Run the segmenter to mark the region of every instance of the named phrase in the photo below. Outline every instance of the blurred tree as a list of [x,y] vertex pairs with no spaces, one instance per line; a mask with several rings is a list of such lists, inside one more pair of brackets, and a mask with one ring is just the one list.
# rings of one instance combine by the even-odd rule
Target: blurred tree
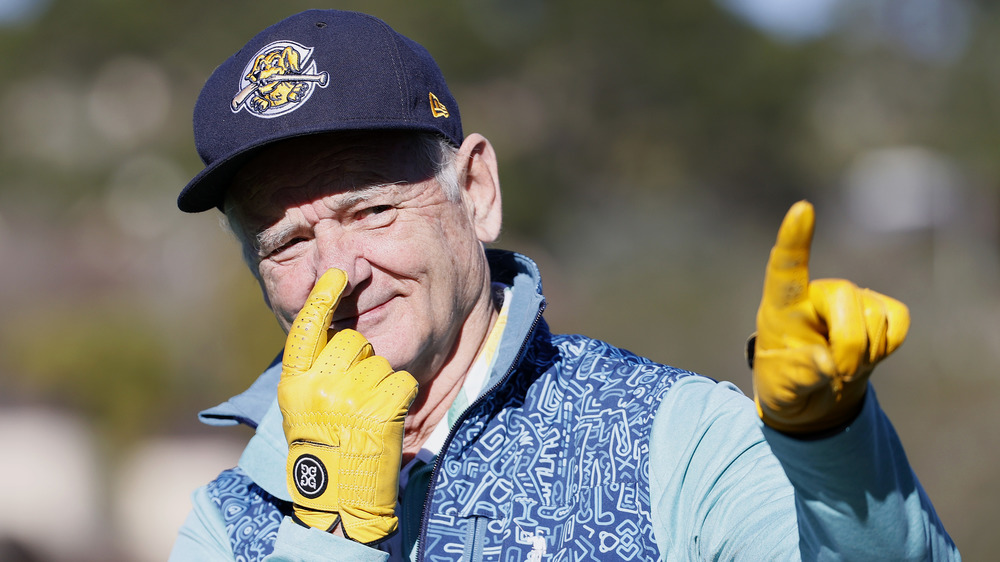
[[[438,61],[460,101],[465,132],[483,132],[499,152],[505,203],[505,243],[529,244],[533,255],[559,262],[545,269],[553,300],[549,319],[666,361],[731,376],[721,365],[743,374],[740,348],[753,314],[763,256],[781,213],[794,198],[834,199],[846,167],[867,150],[902,145],[924,146],[944,153],[970,173],[970,188],[994,195],[1000,185],[1000,71],[994,62],[1000,35],[1000,9],[993,2],[956,0],[973,16],[959,55],[947,60],[916,57],[879,33],[907,22],[889,20],[919,2],[851,0],[834,33],[811,41],[788,43],[749,27],[713,2],[598,2],[594,0],[343,0],[334,7],[371,12],[426,46]],[[4,126],[0,128],[0,311],[0,384],[9,396],[40,396],[84,411],[120,451],[144,433],[177,429],[196,411],[241,390],[280,351],[282,337],[239,258],[236,246],[215,224],[216,216],[182,217],[171,202],[185,181],[201,168],[192,140],[191,113],[200,88],[214,68],[265,26],[317,3],[180,0],[51,0],[37,18],[0,28],[0,104]]]

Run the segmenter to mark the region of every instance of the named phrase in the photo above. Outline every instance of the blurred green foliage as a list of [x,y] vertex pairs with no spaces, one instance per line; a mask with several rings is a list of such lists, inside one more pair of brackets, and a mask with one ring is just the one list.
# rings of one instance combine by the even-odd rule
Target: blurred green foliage
[[[989,2],[963,2],[974,16],[962,56],[945,62],[913,58],[889,40],[873,39],[867,17],[906,0],[851,1],[839,32],[810,42],[785,43],[751,28],[712,2],[610,2],[555,0],[353,0],[322,6],[371,12],[427,47],[438,61],[460,103],[465,132],[483,132],[498,149],[504,190],[505,232],[499,245],[525,250],[541,262],[551,304],[548,316],[557,330],[586,332],[652,357],[748,385],[740,350],[752,325],[763,261],[781,214],[795,198],[819,200],[819,247],[842,268],[834,272],[902,296],[916,312],[909,359],[877,376],[898,397],[883,399],[914,442],[928,435],[920,412],[935,395],[952,397],[937,410],[942,419],[963,419],[959,391],[942,394],[936,382],[961,371],[972,380],[991,369],[996,278],[984,274],[979,284],[935,285],[932,234],[840,248],[832,234],[851,231],[836,220],[845,169],[870,149],[918,145],[945,154],[962,169],[969,192],[991,203],[972,207],[989,221],[1000,179],[1000,68],[995,63],[1000,34],[1000,8]],[[149,434],[193,431],[194,413],[244,389],[281,349],[282,335],[214,213],[185,217],[172,206],[177,192],[201,167],[192,143],[191,112],[200,87],[214,68],[259,30],[285,16],[317,5],[311,2],[55,0],[39,19],[0,30],[0,97],[4,123],[0,138],[0,401],[54,402],[85,414],[112,450],[124,451]],[[966,503],[945,500],[941,511],[957,518],[958,535],[985,553],[997,547],[978,532],[987,516],[960,518]],[[929,476],[925,483],[948,490],[949,472],[933,464],[935,454],[916,443],[911,452]],[[939,325],[959,341],[981,343],[979,352],[948,355]],[[129,87],[150,97],[149,107],[129,107],[114,95]],[[133,83],[121,68],[146,71],[151,81]],[[996,243],[997,231],[974,231],[970,239]],[[922,371],[924,383],[902,384],[911,369]],[[978,494],[983,506],[1000,492]],[[959,305],[940,295],[970,297]],[[107,117],[118,108],[122,124]]]
[[166,416],[171,399],[176,399],[177,389],[171,386],[169,352],[165,344],[167,338],[148,322],[140,309],[127,310],[124,303],[116,302],[111,306],[99,306],[94,301],[72,306],[61,306],[34,311],[27,318],[8,318],[2,336],[7,353],[5,357],[15,372],[32,373],[21,382],[34,395],[45,395],[84,413],[98,422],[98,431],[113,443],[132,442]]

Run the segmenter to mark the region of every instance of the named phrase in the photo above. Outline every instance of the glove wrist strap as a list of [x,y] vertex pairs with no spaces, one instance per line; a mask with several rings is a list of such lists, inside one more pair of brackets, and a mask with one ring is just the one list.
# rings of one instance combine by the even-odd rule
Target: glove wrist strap
[[342,521],[338,513],[316,511],[307,509],[300,506],[295,506],[291,518],[294,522],[303,527],[309,528],[313,528],[327,532],[333,532]]
[[289,490],[295,504],[314,511],[329,512],[340,512],[340,506],[338,502],[339,472],[340,457],[338,448],[311,442],[295,441],[290,445],[286,469],[289,481]]

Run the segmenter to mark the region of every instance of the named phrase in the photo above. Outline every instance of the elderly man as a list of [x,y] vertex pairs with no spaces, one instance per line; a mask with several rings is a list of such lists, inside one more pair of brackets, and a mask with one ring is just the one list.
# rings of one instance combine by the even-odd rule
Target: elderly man
[[733,386],[659,364],[591,338],[550,334],[544,319],[540,275],[526,256],[484,248],[501,230],[501,201],[496,156],[486,137],[462,134],[458,106],[426,50],[371,16],[340,11],[307,11],[268,27],[209,77],[195,109],[196,142],[206,167],[181,193],[178,206],[189,213],[219,208],[226,214],[272,311],[288,334],[284,354],[245,393],[201,414],[204,421],[218,425],[246,423],[256,430],[237,466],[195,492],[193,509],[174,547],[173,560],[417,560],[958,559],[958,554],[917,481],[867,379],[874,365],[902,343],[910,320],[903,304],[841,280],[808,281],[808,259],[813,227],[813,208],[802,201],[789,210],[768,263],[753,352],[756,406]]

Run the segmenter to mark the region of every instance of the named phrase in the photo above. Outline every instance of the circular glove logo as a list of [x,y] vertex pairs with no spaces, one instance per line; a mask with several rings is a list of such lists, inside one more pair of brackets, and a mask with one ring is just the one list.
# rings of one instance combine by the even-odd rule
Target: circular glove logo
[[315,456],[308,454],[302,454],[295,462],[293,468],[293,478],[297,491],[303,496],[309,499],[313,499],[322,495],[327,486],[328,478],[326,469],[322,462]]

